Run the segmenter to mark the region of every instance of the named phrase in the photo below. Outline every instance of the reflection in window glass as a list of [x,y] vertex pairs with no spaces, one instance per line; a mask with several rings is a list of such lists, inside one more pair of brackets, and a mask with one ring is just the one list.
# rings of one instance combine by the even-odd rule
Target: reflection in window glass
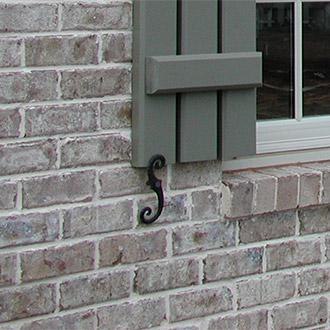
[[322,2],[303,3],[303,95],[304,105],[303,112],[304,116],[320,115],[325,114],[330,114],[330,4]]
[[263,52],[263,78],[264,84],[262,88],[258,88],[258,98],[257,117],[259,120],[264,119],[294,118],[294,90],[293,67],[294,60],[293,45],[294,36],[293,35],[293,4],[287,3],[263,3],[257,5],[257,50]]

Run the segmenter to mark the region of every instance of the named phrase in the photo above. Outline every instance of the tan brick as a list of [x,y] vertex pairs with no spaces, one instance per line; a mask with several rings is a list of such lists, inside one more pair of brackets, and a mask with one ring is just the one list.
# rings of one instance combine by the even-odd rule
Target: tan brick
[[267,271],[282,269],[292,267],[305,265],[310,264],[317,263],[321,261],[321,251],[320,242],[318,239],[314,240],[298,241],[293,241],[285,242],[277,244],[267,245],[266,248]]
[[249,280],[245,280],[237,282],[238,308],[241,309],[253,306],[276,302],[289,299],[294,296],[295,292],[295,274],[275,274],[270,276]]
[[61,167],[72,167],[108,163],[116,163],[130,160],[131,152],[131,143],[129,139],[122,135],[116,133],[114,134],[110,134],[90,137],[74,138],[67,138],[62,147]]
[[[0,38],[0,67],[16,67],[21,65],[21,48],[22,40],[19,38],[14,38],[6,37],[4,38]],[[1,13],[1,8],[0,11]]]
[[127,29],[131,27],[132,13],[131,3],[127,2],[114,2],[110,3],[101,4],[93,3],[72,3],[74,4],[66,3],[63,7],[63,30],[94,30]]
[[[124,67],[112,67],[108,68],[84,69],[79,69],[67,71],[63,71],[62,74],[61,86],[62,96],[65,99],[73,99],[97,97],[101,97],[109,95],[126,94],[130,94],[131,76],[130,70]],[[0,76],[0,87],[1,85],[1,74]]]
[[330,231],[330,206],[324,205],[325,206],[320,206],[309,208],[299,210],[298,212],[300,223],[300,233],[303,235],[315,233],[322,232]]
[[90,201],[94,195],[95,189],[94,183],[95,177],[95,172],[92,170],[60,174],[44,176],[30,178],[23,181],[23,206],[27,208],[46,206],[62,203],[85,202]]
[[100,117],[101,121],[101,127],[104,129],[108,129],[127,128],[131,127],[132,115],[132,105],[130,100],[124,99],[126,100],[117,100],[105,101],[101,103]]
[[53,169],[56,167],[57,154],[56,150],[57,146],[55,140],[47,139],[49,140],[32,141],[34,142],[0,145],[0,175],[12,174],[30,172]]
[[22,281],[25,282],[68,274],[89,270],[93,269],[94,263],[95,246],[92,242],[85,241],[80,243],[62,246],[57,246],[45,249],[28,251],[21,253]]
[[124,329],[137,330],[159,326],[164,321],[166,312],[165,309],[165,298],[154,298],[150,299],[140,300],[136,302],[130,302],[104,307],[98,308],[98,328],[104,330],[117,330]]
[[117,33],[106,34],[102,36],[103,47],[102,50],[102,55],[103,61],[108,62],[130,62],[132,59],[132,34],[129,32],[121,32]]
[[46,329],[50,330],[54,329],[69,330],[89,330],[93,329],[94,320],[96,316],[94,310],[86,310],[88,311],[74,313],[61,316],[53,317],[24,323],[21,328],[21,330],[46,330]]
[[217,221],[201,224],[180,226],[173,229],[173,251],[174,255],[178,255],[206,250],[231,246],[235,246],[235,226],[233,222],[226,221],[224,222]]
[[327,319],[327,299],[323,297],[319,298],[320,299],[309,300],[291,304],[289,304],[279,307],[274,307],[272,311],[273,324],[274,330],[291,329],[296,329],[315,325],[325,323]]
[[219,218],[220,210],[220,198],[219,194],[215,191],[211,190],[206,190],[202,191],[196,191],[192,192],[192,219],[197,220],[206,220]]
[[299,284],[298,291],[301,296],[313,294],[315,293],[326,292],[330,290],[330,268],[316,268],[302,271],[298,274]]
[[139,266],[135,272],[136,275],[134,285],[136,293],[142,294],[177,288],[178,287],[183,287],[198,284],[199,274],[199,264],[198,260],[190,259],[183,259],[181,260],[177,260],[166,262],[161,262],[143,265]]
[[263,248],[251,248],[249,249],[224,253],[220,253],[208,255],[204,260],[204,281],[208,282],[237,277],[243,276],[251,274],[262,273],[263,252]]
[[18,137],[20,133],[19,130],[20,128],[21,118],[18,107],[13,109],[0,109],[0,138],[3,138]]
[[263,330],[267,329],[267,310],[261,310],[259,311],[254,311],[254,312],[238,314],[233,316],[220,317],[211,319],[208,325],[208,330]]
[[72,65],[97,64],[98,40],[96,35],[77,36],[57,35],[52,36],[36,36],[25,38],[25,61],[27,66],[38,66],[61,65]]
[[60,308],[64,310],[86,305],[129,297],[130,293],[130,271],[116,271],[109,273],[101,273],[84,276],[66,281],[60,284],[60,291],[61,295]]
[[13,246],[53,241],[57,239],[59,235],[59,216],[57,212],[51,212],[49,213],[40,213],[22,214],[5,217],[6,216],[0,217],[0,247]]
[[53,70],[46,70],[48,71],[12,72],[4,72],[0,73],[0,102],[3,103],[23,102],[42,101],[55,100],[58,98],[57,91],[57,80],[58,82],[57,73]]
[[26,136],[37,136],[84,132],[91,132],[96,130],[97,102],[93,103],[81,103],[65,105],[39,106],[34,106],[26,107],[26,114],[25,118],[26,122],[25,126]]
[[4,180],[0,182],[0,192],[1,190],[0,199],[0,209],[5,210],[7,210],[15,208],[17,199],[17,184],[18,183],[10,181]]
[[5,254],[1,254],[0,257],[0,287],[16,284],[17,259],[17,255],[14,253],[9,253]]
[[160,231],[149,232],[138,234],[131,234],[133,235],[126,234],[103,238],[100,242],[100,267],[116,265],[120,263],[123,264],[131,263],[141,261],[152,260],[166,257],[166,230],[158,230]]
[[277,238],[291,236],[295,234],[296,219],[296,215],[295,211],[284,211],[286,212],[270,213],[253,216],[254,217],[244,218],[239,220],[239,226],[240,230],[239,234],[240,242],[243,243],[248,243],[255,242]]
[[0,322],[2,322],[34,316],[51,313],[55,311],[56,306],[55,299],[55,284],[41,284],[36,286],[22,287],[18,289],[9,289],[0,291]]
[[232,293],[228,287],[222,286],[224,287],[210,288],[184,292],[176,294],[170,295],[169,299],[170,307],[170,322],[175,322],[188,319],[196,318],[227,311],[232,309]]

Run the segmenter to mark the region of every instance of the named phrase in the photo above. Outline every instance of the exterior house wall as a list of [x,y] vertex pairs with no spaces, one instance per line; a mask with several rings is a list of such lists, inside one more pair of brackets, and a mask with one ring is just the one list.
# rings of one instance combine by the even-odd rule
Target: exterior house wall
[[329,329],[328,305],[330,282],[330,163],[325,163],[222,174],[220,161],[169,166],[158,173],[165,187],[165,209],[160,219],[149,227],[138,222],[138,211],[156,200],[146,185],[146,170],[131,168],[131,54],[132,4],[126,1],[73,1],[69,0],[11,1],[0,2],[0,188],[0,330],[65,329],[175,329],[179,330],[222,329]]

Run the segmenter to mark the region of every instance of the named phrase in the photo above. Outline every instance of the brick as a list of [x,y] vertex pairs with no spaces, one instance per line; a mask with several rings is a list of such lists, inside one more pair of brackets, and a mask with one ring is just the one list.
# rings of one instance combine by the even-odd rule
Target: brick
[[330,236],[326,236],[325,239],[326,255],[326,259],[329,260],[330,260]]
[[57,92],[57,80],[58,82],[57,73],[53,70],[47,70],[49,71],[11,72],[4,72],[0,73],[0,103],[27,102],[57,100],[58,97]]
[[235,227],[234,223],[229,221],[223,222],[217,221],[203,224],[189,225],[173,228],[173,251],[174,255],[182,255],[182,254],[195,252],[218,248],[221,248],[235,245]]
[[[121,167],[112,167],[108,169],[100,171],[99,179],[100,185],[100,197],[103,198],[128,195],[135,194],[140,194],[150,192],[150,188],[146,185],[147,179],[148,181],[147,172],[143,169],[138,169],[127,166]],[[158,172],[158,178],[164,180],[164,176],[167,173],[163,170]]]
[[327,319],[327,302],[326,298],[322,297],[318,299],[304,301],[297,303],[289,304],[282,306],[273,308],[272,312],[273,324],[274,330],[291,329],[296,329],[315,325],[325,323]]
[[26,287],[22,287],[18,289],[8,289],[0,292],[0,322],[2,322],[34,316],[51,313],[55,311],[56,306],[55,297],[55,284],[41,284],[36,286]]
[[129,229],[133,227],[133,205],[132,201],[126,200],[104,205],[97,207],[79,207],[64,211],[64,222],[63,229],[65,238],[81,237],[90,234],[115,231],[120,230]]
[[16,108],[14,109],[1,109],[0,112],[0,138],[5,138],[18,137],[20,133],[19,131],[20,127],[21,117],[18,109]]
[[183,320],[201,317],[221,312],[227,311],[232,309],[232,293],[228,287],[222,286],[224,287],[210,288],[173,294],[169,296],[170,310],[170,322],[175,322]]
[[177,260],[166,262],[161,262],[143,265],[140,265],[135,272],[135,276],[134,287],[136,292],[140,294],[155,292],[198,284],[199,274],[199,264],[198,260],[190,259],[183,259],[181,260]]
[[330,290],[330,268],[317,268],[301,271],[298,275],[299,282],[298,291],[301,296],[309,295],[316,293],[326,292]]
[[63,310],[70,309],[81,306],[113,300],[129,297],[130,293],[130,271],[115,271],[117,272],[95,274],[84,276],[74,279],[68,280],[60,284],[60,291],[61,295],[60,308]]
[[94,4],[82,3],[70,4],[68,3],[63,5],[63,18],[62,20],[63,30],[94,30],[127,29],[131,28],[132,14],[132,10],[130,2],[113,2],[111,3]]
[[25,39],[25,61],[27,66],[39,66],[62,65],[74,65],[97,64],[98,42],[97,36],[95,35],[77,36],[56,35],[52,36],[45,36],[37,37],[39,36],[30,37]]
[[330,231],[330,206],[326,205],[322,206],[314,207],[299,210],[298,212],[300,223],[300,233],[303,235],[322,232]]
[[241,219],[239,221],[239,226],[240,230],[239,234],[240,242],[243,243],[248,243],[255,242],[277,238],[291,236],[295,235],[296,217],[295,211],[284,211],[286,212],[269,213]]
[[1,181],[0,182],[0,192],[1,190],[0,199],[0,209],[5,210],[7,210],[15,208],[17,197],[17,184],[18,183],[5,180]]
[[208,255],[204,260],[204,281],[209,282],[243,276],[262,272],[263,254],[263,248],[251,248],[249,249],[224,253],[220,253]]
[[14,253],[10,253],[6,254],[1,254],[0,257],[0,287],[2,287],[11,285],[16,284],[17,259],[17,255]]
[[164,321],[166,312],[165,309],[165,302],[164,298],[154,298],[150,299],[140,300],[136,302],[130,302],[104,307],[98,308],[98,329],[107,330],[117,330],[124,329],[137,330],[159,326]]
[[208,330],[252,330],[250,329],[259,330],[263,330],[267,329],[267,311],[265,310],[258,311],[247,313],[238,314],[233,316],[229,316],[216,318],[211,319],[208,325]]
[[222,192],[222,196],[223,214],[228,217],[232,218],[237,217],[247,216],[252,214],[253,198],[253,193],[254,187],[253,183],[250,179],[241,177],[237,175],[231,174],[224,174],[222,181],[223,187]]
[[26,136],[37,136],[84,132],[92,132],[96,130],[97,103],[81,103],[79,104],[58,105],[46,106],[34,106],[26,107],[26,112],[25,121],[26,119],[25,128]]
[[57,154],[56,150],[57,144],[55,140],[50,139],[44,140],[29,142],[0,145],[0,175],[4,175],[20,173],[31,172],[53,169],[56,167]]
[[90,170],[76,172],[36,177],[23,180],[23,206],[29,208],[53,205],[62,203],[85,202],[90,201],[94,194],[95,188],[94,184],[95,176],[95,172]]
[[166,256],[166,230],[161,230],[153,232],[148,232],[140,234],[131,234],[133,235],[126,234],[103,238],[100,242],[99,246],[100,248],[100,267],[111,266],[118,264],[124,264],[163,258]]
[[107,163],[116,163],[130,160],[131,150],[131,143],[129,139],[122,135],[116,133],[114,134],[110,134],[98,136],[77,138],[67,138],[62,146],[61,167],[73,167],[87,165],[91,165]]
[[238,303],[238,308],[241,309],[253,306],[276,302],[289,299],[294,296],[295,292],[295,274],[276,274],[265,277],[249,280],[245,280],[237,282],[236,287],[237,287]]
[[[90,98],[95,97],[101,97],[109,95],[126,94],[130,94],[131,76],[130,70],[124,67],[111,67],[107,68],[85,69],[79,69],[67,71],[63,71],[62,74],[61,86],[62,96],[65,99]],[[0,87],[1,85],[1,74],[0,76]]]
[[315,240],[297,241],[291,241],[277,244],[267,245],[266,248],[267,271],[282,269],[292,267],[299,266],[321,262],[321,249],[319,240]]
[[54,241],[59,237],[59,215],[56,211],[48,213],[36,213],[7,216],[0,217],[0,247],[13,246]]
[[62,246],[51,247],[51,248],[28,251],[21,253],[22,281],[27,282],[42,279],[85,271],[93,269],[94,263],[94,252],[95,248],[93,243],[87,241],[80,243]]
[[47,329],[76,330],[88,330],[93,329],[94,320],[96,316],[94,310],[89,310],[85,311],[76,313],[39,320],[24,323],[21,328],[21,330],[43,330]]
[[124,99],[126,100],[119,100],[105,101],[101,103],[100,116],[101,125],[102,129],[130,128],[132,119],[132,104],[130,100]]
[[200,186],[214,186],[218,187],[221,180],[221,162],[217,161],[210,161],[206,162],[198,162],[182,164],[177,164],[173,165],[172,170],[172,174],[170,182],[170,189],[181,189],[192,188]]
[[102,48],[102,57],[103,61],[108,62],[130,62],[132,59],[132,34],[129,32],[121,32],[117,33],[106,34],[102,36],[103,47]]
[[215,219],[219,217],[220,211],[219,212],[220,206],[220,196],[216,191],[208,189],[210,190],[196,191],[192,192],[192,220],[206,220]]
[[[5,38],[0,38],[0,67],[16,67],[21,65],[21,47],[22,41],[18,38],[13,38],[7,37]],[[1,13],[1,8],[0,11]]]
[[57,5],[41,3],[26,3],[22,4],[18,3],[9,3],[8,2],[0,4],[0,32],[34,32],[52,31],[56,30],[58,23],[58,7]]
[[200,328],[196,326],[182,326],[184,327],[180,327],[170,328],[170,330],[199,330]]

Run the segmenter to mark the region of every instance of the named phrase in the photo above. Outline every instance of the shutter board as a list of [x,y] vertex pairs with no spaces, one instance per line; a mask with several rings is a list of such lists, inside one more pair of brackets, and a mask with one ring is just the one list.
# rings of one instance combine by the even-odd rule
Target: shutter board
[[[183,93],[178,97],[178,117],[180,121],[178,128],[178,161],[183,162],[209,160],[217,159],[217,143],[218,129],[217,120],[218,116],[217,111],[217,92],[205,92]],[[181,21],[179,35],[180,35],[178,48],[178,54],[198,54],[217,53],[218,45],[218,0],[182,0],[179,2]]]

